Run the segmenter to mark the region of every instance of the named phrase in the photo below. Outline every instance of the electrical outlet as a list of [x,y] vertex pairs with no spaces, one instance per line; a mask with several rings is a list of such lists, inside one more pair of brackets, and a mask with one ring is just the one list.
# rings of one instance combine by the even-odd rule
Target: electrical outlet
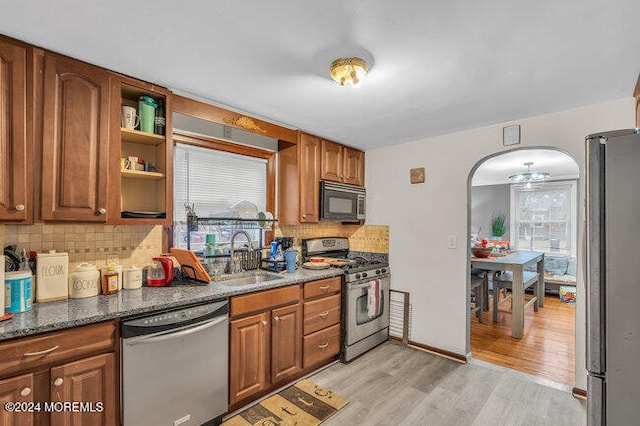
[[447,245],[449,249],[455,249],[457,244],[456,237],[455,235],[449,235],[448,238],[448,243]]

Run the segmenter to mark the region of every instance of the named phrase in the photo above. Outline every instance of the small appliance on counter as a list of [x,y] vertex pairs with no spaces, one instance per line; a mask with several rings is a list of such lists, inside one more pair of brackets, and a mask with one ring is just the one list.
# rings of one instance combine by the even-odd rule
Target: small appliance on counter
[[152,287],[161,287],[170,286],[172,283],[174,274],[173,261],[167,257],[155,257],[153,265],[149,267],[147,275],[147,286]]

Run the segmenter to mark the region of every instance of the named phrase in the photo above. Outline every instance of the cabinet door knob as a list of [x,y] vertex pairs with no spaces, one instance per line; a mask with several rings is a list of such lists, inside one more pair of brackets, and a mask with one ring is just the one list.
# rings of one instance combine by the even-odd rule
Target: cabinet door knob
[[104,208],[99,208],[97,212],[100,215],[104,215],[106,213],[106,209]]
[[23,211],[25,208],[24,204],[17,204],[15,207],[16,210],[19,211]]
[[304,213],[302,216],[303,219],[307,217],[306,216]]
[[261,321],[261,323],[263,327],[267,325],[267,321],[263,321],[265,320]]
[[274,319],[274,320],[276,323],[280,321],[280,320],[279,316],[275,316]]
[[27,387],[25,387],[20,391],[20,395],[24,397],[25,397],[31,394],[31,388]]
[[54,381],[54,385],[57,387],[61,386],[64,382],[65,381],[61,378],[56,378]]

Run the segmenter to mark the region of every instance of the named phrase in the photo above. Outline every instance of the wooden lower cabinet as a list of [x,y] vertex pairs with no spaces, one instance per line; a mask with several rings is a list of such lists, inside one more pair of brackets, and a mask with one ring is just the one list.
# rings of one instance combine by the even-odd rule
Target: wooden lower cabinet
[[30,412],[20,412],[8,411],[5,409],[7,402],[32,403],[34,400],[34,374],[25,374],[23,375],[9,378],[4,380],[0,380],[0,425],[23,426],[34,425],[34,415]]
[[68,410],[51,412],[51,426],[66,425],[116,425],[116,389],[115,356],[112,352],[80,360],[59,366],[51,369],[51,402],[81,402],[88,411],[80,412],[75,412]]
[[[230,301],[230,368],[229,411],[233,411],[252,401],[313,371],[307,368],[307,358],[313,360],[313,368],[315,369],[336,359],[340,342],[340,277],[331,279],[321,280],[305,284],[294,285],[232,297]],[[322,324],[324,336],[331,337],[330,349],[317,352],[318,348],[311,347],[313,352],[307,355],[305,331],[307,320],[312,323],[311,329],[317,331],[316,320]],[[337,334],[328,333],[326,327],[335,326]],[[303,294],[309,294],[312,300],[303,300]],[[324,340],[316,342],[323,345]],[[325,316],[326,309],[330,312]]]
[[299,303],[295,305],[272,310],[271,347],[271,381],[275,383],[295,374],[302,370],[302,342],[301,338],[302,334],[302,304]]
[[310,367],[332,358],[339,354],[340,350],[340,323],[308,335],[304,336],[304,368]]
[[263,313],[236,320],[230,321],[230,380],[229,399],[230,405],[259,392],[265,389],[268,383],[269,343],[269,327],[270,317],[269,312]]
[[[0,403],[3,407],[7,401],[34,402],[33,412],[10,413],[0,407],[0,426],[44,425],[61,426],[114,426],[120,424],[119,401],[119,375],[117,326],[114,321],[102,323],[13,340],[0,343]],[[70,407],[67,403],[77,403]]]

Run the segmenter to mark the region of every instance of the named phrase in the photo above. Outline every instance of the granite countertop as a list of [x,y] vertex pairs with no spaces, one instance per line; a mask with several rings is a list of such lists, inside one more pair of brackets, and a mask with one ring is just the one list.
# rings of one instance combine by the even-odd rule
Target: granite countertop
[[213,282],[206,284],[194,284],[190,282],[178,282],[168,287],[144,287],[134,290],[124,290],[109,296],[98,296],[81,299],[69,299],[55,302],[35,303],[30,311],[18,313],[11,319],[0,323],[0,341],[79,326],[113,319],[118,317],[125,318],[147,313],[225,298],[238,295],[342,275],[343,271],[337,268],[322,270],[309,270],[300,268],[294,273],[284,273],[280,279],[239,286],[225,285],[225,281]]

